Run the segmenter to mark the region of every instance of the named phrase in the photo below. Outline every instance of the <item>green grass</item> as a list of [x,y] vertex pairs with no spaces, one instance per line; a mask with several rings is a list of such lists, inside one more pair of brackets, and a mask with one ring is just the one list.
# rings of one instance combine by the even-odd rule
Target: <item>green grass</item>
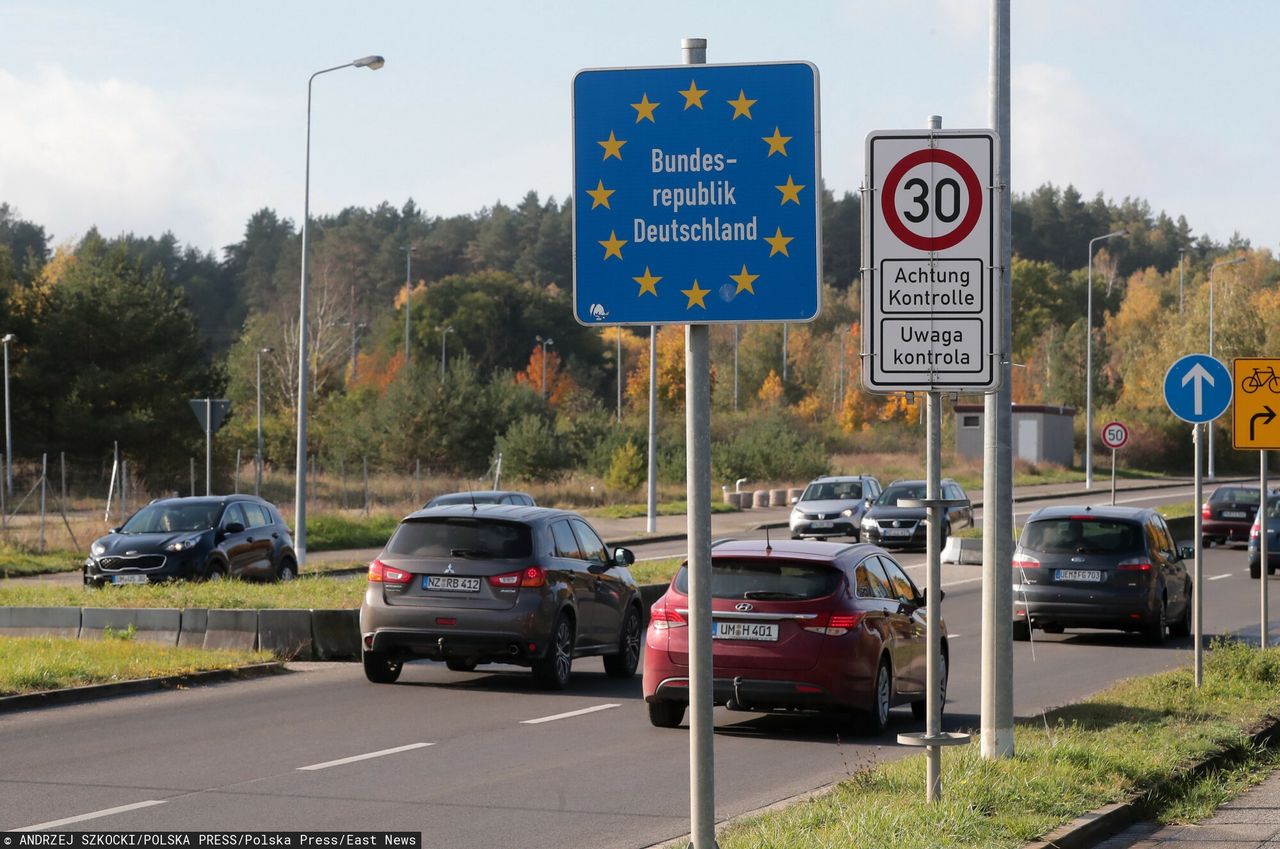
[[59,550],[42,553],[29,552],[13,545],[0,545],[0,578],[4,578],[78,571],[85,560],[85,553],[69,550]]
[[1206,656],[1204,686],[1197,691],[1190,668],[1123,682],[1088,700],[1018,723],[1014,758],[983,760],[977,742],[943,751],[942,802],[931,806],[924,801],[924,756],[918,755],[872,767],[852,775],[823,796],[731,825],[717,840],[723,849],[844,849],[849,846],[942,847],[1018,847],[1099,806],[1139,796],[1157,816],[1172,819],[1201,816],[1237,789],[1256,779],[1275,753],[1235,762],[1217,775],[1191,780],[1187,767],[1218,751],[1248,750],[1247,734],[1266,718],[1280,713],[1280,649],[1259,650],[1239,644],[1217,642]]
[[[635,518],[648,516],[648,509],[646,504],[618,504],[584,510],[583,514],[591,517],[617,519]],[[687,501],[671,501],[657,504],[657,515],[683,515],[687,513]],[[740,512],[739,508],[721,501],[711,501],[711,513],[721,513]]]
[[10,695],[92,684],[184,674],[202,671],[232,668],[274,660],[269,652],[235,652],[171,647],[125,639],[110,639],[96,641],[55,638],[0,638],[0,695]]
[[1178,502],[1161,505],[1156,508],[1159,513],[1166,518],[1178,518],[1188,516],[1194,516],[1196,510],[1196,506],[1193,500],[1186,500],[1188,501]]
[[638,584],[664,584],[669,582],[684,561],[684,557],[672,557],[655,560],[648,560],[634,564],[628,569]]
[[361,579],[343,580],[321,577],[304,577],[290,582],[267,584],[230,580],[203,583],[177,582],[92,589],[79,585],[61,585],[28,582],[0,584],[0,606],[71,606],[78,607],[259,609],[268,608],[309,608],[326,609],[355,608],[359,606],[366,584]]
[[372,515],[367,519],[363,517],[355,518],[343,515],[326,514],[309,518],[306,524],[308,551],[318,551],[381,547],[385,544],[401,520],[401,516],[389,514]]

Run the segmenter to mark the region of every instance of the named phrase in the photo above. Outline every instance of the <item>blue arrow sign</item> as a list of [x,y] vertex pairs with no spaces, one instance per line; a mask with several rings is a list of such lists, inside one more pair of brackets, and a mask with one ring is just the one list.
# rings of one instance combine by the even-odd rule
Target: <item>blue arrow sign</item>
[[808,321],[818,314],[821,271],[817,70],[807,62],[746,65],[700,65],[579,71],[573,82],[574,188],[574,310],[577,321],[589,325]]
[[1174,415],[1185,421],[1196,424],[1212,421],[1222,415],[1231,403],[1233,392],[1233,384],[1230,373],[1222,362],[1210,356],[1201,354],[1191,354],[1179,358],[1167,371],[1164,382],[1164,398]]

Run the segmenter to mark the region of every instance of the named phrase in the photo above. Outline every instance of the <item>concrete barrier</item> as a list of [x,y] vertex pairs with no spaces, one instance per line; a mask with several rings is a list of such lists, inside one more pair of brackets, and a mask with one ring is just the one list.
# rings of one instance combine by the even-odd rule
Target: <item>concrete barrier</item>
[[115,632],[127,632],[132,626],[135,640],[173,646],[178,644],[181,621],[181,611],[177,609],[121,608],[83,608],[80,639],[99,640],[105,638],[108,628]]
[[355,609],[312,609],[311,614],[311,622],[314,659],[323,661],[334,660],[351,660],[360,658],[359,610]]
[[200,608],[187,608],[180,611],[180,629],[178,639],[178,645],[184,647],[203,648],[205,636],[207,630],[208,610]]
[[257,648],[258,624],[258,610],[233,610],[209,609],[203,649],[253,650]]
[[770,491],[770,500],[771,506],[776,507],[786,506],[788,503],[788,489],[774,489]]
[[669,583],[664,583],[660,584],[655,584],[641,585],[639,589],[644,625],[647,629],[650,617],[650,609],[655,602],[664,594],[670,585]]
[[978,565],[982,564],[982,538],[962,538],[951,536],[946,541],[940,559],[942,563],[951,564]]
[[12,637],[24,637],[47,636],[69,638],[79,638],[82,610],[78,607],[0,607],[0,634]]
[[757,508],[768,508],[770,505],[770,494],[768,490],[757,490],[753,493],[752,507]]
[[793,503],[793,500],[798,500],[802,495],[804,491],[803,488],[790,488],[787,492],[788,496],[787,503],[789,504]]
[[276,656],[286,659],[313,660],[312,613],[309,609],[264,609],[258,612],[258,644],[261,649],[273,652]]

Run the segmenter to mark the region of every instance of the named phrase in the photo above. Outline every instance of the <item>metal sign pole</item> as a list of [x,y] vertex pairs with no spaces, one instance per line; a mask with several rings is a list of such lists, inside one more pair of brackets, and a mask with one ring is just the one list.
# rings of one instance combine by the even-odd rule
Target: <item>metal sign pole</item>
[[1260,450],[1260,488],[1261,498],[1258,515],[1259,529],[1260,603],[1260,647],[1265,649],[1268,645],[1269,618],[1268,613],[1268,530],[1267,501],[1268,485],[1267,450]]
[[1111,505],[1115,507],[1116,501],[1116,449],[1111,449]]
[[1203,561],[1202,512],[1199,507],[1203,502],[1202,464],[1201,440],[1202,425],[1196,423],[1193,428],[1194,470],[1194,545],[1193,578],[1194,610],[1194,679],[1196,688],[1201,688],[1203,681],[1203,648],[1202,644],[1203,598],[1202,569]]
[[205,398],[205,407],[206,445],[206,495],[212,495],[211,485],[212,477],[212,434],[213,430],[212,423],[212,398]]
[[657,475],[657,346],[656,341],[657,329],[655,325],[651,325],[649,343],[649,399],[648,422],[648,463],[646,532],[656,533],[657,485],[656,481]]

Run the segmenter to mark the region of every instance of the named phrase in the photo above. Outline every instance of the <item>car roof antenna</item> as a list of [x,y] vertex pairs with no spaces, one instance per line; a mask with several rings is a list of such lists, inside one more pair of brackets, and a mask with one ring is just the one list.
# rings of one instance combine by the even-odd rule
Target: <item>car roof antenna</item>
[[475,494],[474,490],[468,492],[471,501],[471,505],[473,509],[473,516],[478,510],[478,506],[475,498]]
[[766,554],[772,554],[772,549],[769,531],[769,527],[766,525],[764,529],[766,534],[766,548],[765,550]]

